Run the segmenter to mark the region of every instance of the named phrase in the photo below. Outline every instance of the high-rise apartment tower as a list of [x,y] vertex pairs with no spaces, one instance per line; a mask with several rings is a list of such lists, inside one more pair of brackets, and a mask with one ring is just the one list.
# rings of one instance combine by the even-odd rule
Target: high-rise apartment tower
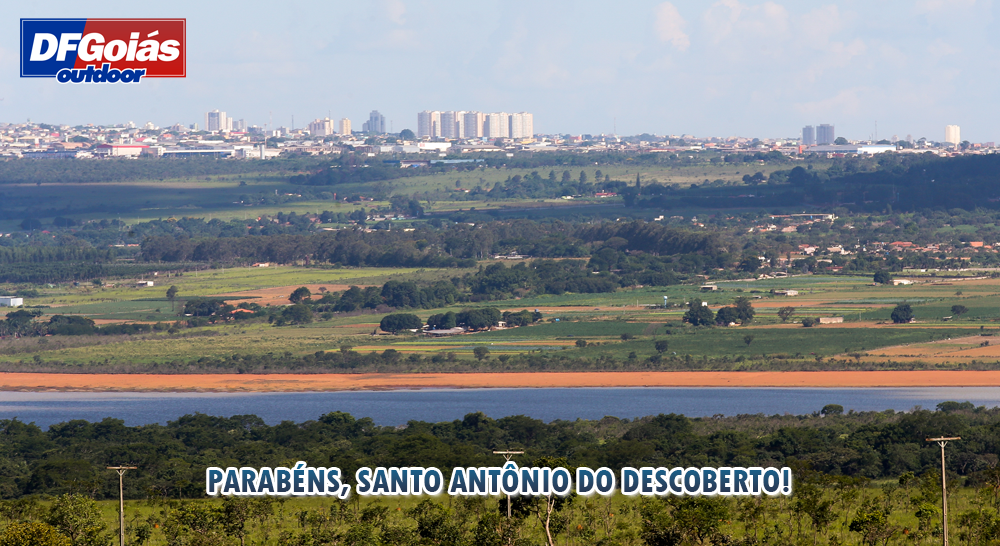
[[816,132],[814,126],[805,126],[802,130],[802,139],[801,144],[807,146],[811,146],[816,144]]
[[835,134],[835,129],[833,125],[825,124],[821,124],[816,129],[816,143],[820,145],[826,145],[833,144],[836,139]]
[[961,143],[960,128],[958,125],[947,125],[945,129],[945,137],[944,141],[951,144],[956,146]]

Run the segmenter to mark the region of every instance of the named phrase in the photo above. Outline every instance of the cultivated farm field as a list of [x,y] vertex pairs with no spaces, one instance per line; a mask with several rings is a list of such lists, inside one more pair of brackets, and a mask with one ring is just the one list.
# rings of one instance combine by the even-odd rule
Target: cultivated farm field
[[[496,367],[499,356],[537,353],[556,356],[564,362],[603,361],[608,366],[657,369],[656,358],[668,359],[685,369],[712,368],[758,369],[780,362],[782,366],[813,365],[829,358],[876,367],[889,362],[946,369],[1000,360],[1000,342],[995,348],[989,343],[1000,329],[1000,280],[919,279],[912,286],[872,286],[868,277],[806,275],[777,279],[720,282],[716,291],[704,292],[691,285],[631,289],[605,294],[564,294],[459,304],[444,308],[411,310],[424,321],[432,314],[486,306],[513,311],[525,309],[541,312],[543,321],[532,326],[430,339],[409,334],[372,336],[387,311],[335,314],[308,324],[278,327],[264,322],[219,323],[173,334],[161,331],[139,336],[122,336],[96,343],[76,343],[53,338],[51,343],[0,340],[0,363],[58,363],[84,370],[95,364],[138,367],[166,362],[188,362],[206,358],[224,359],[237,355],[289,355],[297,357],[348,347],[361,355],[391,349],[402,355],[446,355],[441,368],[470,360],[476,347],[486,347],[490,355],[483,364]],[[29,303],[43,313],[40,321],[57,314],[85,316],[104,324],[119,322],[169,323],[187,320],[181,315],[185,301],[193,297],[213,297],[272,306],[288,305],[288,295],[299,286],[308,286],[313,293],[342,291],[349,286],[379,286],[389,280],[435,281],[462,275],[464,270],[286,267],[208,269],[156,276],[154,287],[136,288],[133,280],[121,279],[106,287],[62,285],[38,288],[41,294]],[[750,296],[757,316],[749,326],[694,328],[682,321],[687,302],[701,298],[715,311],[740,296]],[[895,325],[888,318],[893,306],[904,301],[913,305],[916,323]],[[844,322],[804,328],[800,321],[807,317],[843,317]],[[783,307],[795,308],[790,319],[782,323],[776,312]],[[965,305],[970,312],[947,319],[953,305]],[[795,289],[800,295],[791,297],[772,295],[774,289]],[[177,286],[178,296],[173,303],[164,296],[168,286]],[[965,340],[959,346],[948,345],[948,338]]]

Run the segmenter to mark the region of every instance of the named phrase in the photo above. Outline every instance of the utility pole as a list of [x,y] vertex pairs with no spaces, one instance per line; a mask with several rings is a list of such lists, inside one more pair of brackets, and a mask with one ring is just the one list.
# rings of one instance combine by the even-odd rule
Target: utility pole
[[[509,462],[514,455],[519,455],[525,453],[522,451],[495,451],[492,453],[504,456],[505,462]],[[507,516],[509,520],[511,517],[511,502],[510,495],[507,495]]]
[[941,449],[942,498],[942,515],[943,537],[943,545],[948,546],[947,502],[946,489],[945,454],[945,447],[949,441],[961,440],[961,437],[940,437],[936,438],[927,438],[926,441],[931,442],[937,442]]
[[116,467],[107,467],[107,469],[115,470],[119,476],[120,508],[120,546],[125,546],[125,520],[124,511],[123,488],[123,476],[126,471],[137,469],[135,466],[118,466]]

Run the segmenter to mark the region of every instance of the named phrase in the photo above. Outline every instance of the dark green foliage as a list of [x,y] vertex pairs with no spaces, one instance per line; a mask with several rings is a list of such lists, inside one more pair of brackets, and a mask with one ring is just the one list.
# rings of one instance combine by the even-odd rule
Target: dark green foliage
[[463,326],[475,330],[482,330],[497,325],[503,316],[497,308],[487,307],[489,308],[468,309],[461,312],[456,315],[456,322],[458,326]]
[[329,294],[319,301],[319,309],[324,309],[327,303],[332,311],[343,312],[350,312],[365,308],[376,309],[382,306],[397,308],[438,308],[447,306],[462,300],[462,296],[452,283],[445,281],[439,281],[421,288],[417,283],[410,281],[393,281],[386,282],[381,288],[369,287],[362,289],[352,286],[338,297]]
[[407,307],[414,308],[434,308],[443,307],[455,303],[461,297],[453,284],[445,281],[440,281],[421,289],[416,283],[409,281],[404,282],[396,281],[389,281],[383,285],[381,292],[382,302],[391,307],[403,308]]
[[945,401],[937,404],[936,409],[939,411],[947,413],[958,411],[974,411],[975,407],[972,403],[967,401],[965,402]]
[[740,323],[745,325],[751,323],[755,315],[755,311],[752,306],[752,301],[749,297],[741,296],[735,299],[734,306],[738,318]]
[[204,298],[193,298],[186,302],[184,308],[184,314],[199,317],[207,317],[230,312],[236,308],[226,303],[224,299]]
[[94,334],[96,330],[94,321],[85,317],[56,315],[50,318],[48,325],[48,333],[55,335],[89,335]]
[[883,269],[881,269],[875,273],[873,278],[873,282],[880,284],[892,284],[892,277],[890,273]]
[[136,277],[156,271],[163,271],[180,269],[185,266],[161,264],[157,266],[150,265],[112,264],[68,262],[50,262],[48,263],[16,263],[0,264],[0,282],[9,283],[28,283],[37,284],[79,281],[104,278]]
[[[546,456],[567,455],[570,466],[609,467],[617,471],[623,466],[763,466],[808,463],[814,471],[828,474],[894,480],[906,471],[919,475],[940,465],[939,448],[923,439],[943,435],[967,439],[949,445],[948,469],[978,483],[990,475],[990,455],[1000,444],[1000,409],[975,408],[953,403],[937,411],[843,413],[833,404],[811,416],[747,416],[691,419],[680,415],[663,415],[623,421],[608,417],[601,421],[556,421],[548,424],[521,415],[494,420],[478,412],[456,421],[438,423],[410,422],[406,428],[377,427],[371,421],[336,412],[302,423],[283,423],[269,426],[255,416],[214,417],[201,414],[184,416],[165,425],[126,427],[121,420],[109,419],[94,423],[77,420],[54,425],[47,430],[12,419],[0,421],[0,467],[8,469],[0,493],[7,498],[30,494],[63,494],[85,485],[99,499],[117,497],[117,480],[108,479],[102,468],[117,458],[141,462],[143,470],[126,479],[126,498],[144,499],[152,486],[172,497],[201,497],[204,493],[204,467],[216,464],[221,456],[251,467],[277,466],[308,453],[323,453],[323,459],[313,463],[339,467],[349,477],[359,466],[394,465],[437,466],[447,475],[453,466],[488,466],[496,461],[489,453],[498,445]],[[694,503],[656,507],[682,526],[676,531],[704,537],[712,527],[699,527],[697,514],[715,514],[719,506]],[[367,359],[381,355],[348,356],[337,350],[314,358],[343,363],[345,358]],[[187,525],[197,526],[220,515],[194,512],[184,516]],[[806,476],[797,466],[795,499]],[[812,508],[803,505],[804,518]],[[233,505],[234,512],[247,508]],[[241,516],[234,513],[236,527]]]
[[843,414],[844,409],[842,405],[836,404],[827,404],[821,409],[820,413],[823,415],[839,415]]
[[380,328],[384,331],[395,334],[407,330],[418,330],[424,325],[418,316],[411,314],[399,313],[385,316],[380,323]]
[[913,318],[914,314],[911,306],[907,303],[901,303],[894,308],[891,314],[892,321],[897,324],[908,323]]
[[450,311],[445,313],[432,315],[428,318],[427,325],[434,329],[448,329],[457,327],[456,317],[456,313]]
[[539,312],[534,312],[526,309],[518,312],[504,311],[502,315],[502,321],[504,321],[508,327],[518,327],[531,325],[541,320],[543,315]]
[[735,307],[722,307],[717,311],[715,319],[715,324],[722,326],[727,326],[732,323],[739,323],[739,314]]
[[761,266],[761,262],[757,255],[751,255],[743,258],[737,266],[738,271],[752,274],[757,272]]
[[[463,281],[469,285],[473,298],[478,299],[502,299],[530,293],[538,294],[589,293],[603,293],[616,291],[619,287],[636,284],[635,277],[603,273],[595,275],[590,269],[593,265],[585,266],[581,261],[571,260],[535,260],[529,264],[521,263],[509,268],[502,263],[492,264]],[[643,277],[651,284],[671,284],[677,282],[675,277],[671,274],[649,271]]]
[[309,298],[311,298],[312,294],[308,287],[303,286],[296,289],[291,293],[288,299],[291,303],[296,304],[300,303]]
[[301,303],[296,304],[284,307],[277,316],[273,316],[273,324],[276,326],[282,326],[288,324],[294,325],[297,324],[308,324],[314,321],[314,316],[313,312],[308,305]]
[[635,221],[631,222],[606,222],[590,226],[582,226],[577,234],[581,239],[605,241],[615,236],[627,240],[629,250],[657,253],[661,255],[696,253],[715,254],[720,253],[723,245],[718,234],[697,232],[645,222]]
[[170,178],[264,172],[298,171],[322,164],[329,164],[329,159],[318,160],[314,158],[292,159],[281,158],[271,161],[248,162],[202,157],[180,158],[159,158],[145,157],[140,160],[119,159],[107,161],[77,160],[73,159],[40,161],[28,159],[0,162],[0,178],[5,184],[60,183],[121,182]]
[[[340,296],[333,305],[333,310],[339,312],[352,312],[364,308],[376,308],[384,303],[381,297],[381,290],[377,287],[366,287],[364,290],[356,286],[352,286]],[[328,297],[325,295],[323,301]]]
[[684,322],[690,323],[695,326],[711,326],[715,321],[714,315],[708,307],[703,305],[701,300],[695,298],[690,301],[688,305],[688,309],[683,318]]
[[496,299],[512,294],[516,289],[530,290],[533,286],[533,282],[537,276],[535,272],[527,267],[526,263],[520,263],[510,268],[502,263],[496,263],[488,266],[480,273],[475,276],[471,286],[472,293],[485,296],[492,296]]

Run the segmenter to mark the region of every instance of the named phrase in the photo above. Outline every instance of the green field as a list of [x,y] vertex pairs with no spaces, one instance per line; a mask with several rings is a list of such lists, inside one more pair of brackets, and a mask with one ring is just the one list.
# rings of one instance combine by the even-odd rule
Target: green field
[[[85,368],[95,363],[130,366],[244,355],[290,354],[296,358],[350,344],[364,353],[392,348],[404,354],[429,355],[451,353],[468,359],[476,347],[484,346],[497,356],[539,352],[588,360],[611,358],[637,364],[655,355],[654,340],[667,340],[669,349],[660,356],[732,362],[742,360],[842,358],[903,344],[924,344],[949,337],[996,332],[1000,311],[1000,281],[974,281],[956,290],[954,284],[921,284],[895,287],[871,286],[868,277],[810,275],[768,280],[718,282],[718,291],[702,292],[698,286],[686,285],[626,290],[605,294],[567,294],[455,305],[444,309],[422,309],[413,311],[425,321],[431,314],[487,306],[513,310],[542,310],[542,323],[533,326],[436,339],[423,339],[408,335],[371,337],[384,313],[336,314],[308,325],[275,327],[265,322],[237,323],[202,327],[181,336],[160,332],[93,343],[59,338],[48,345],[18,340],[0,340],[0,362],[14,364],[27,361],[64,363]],[[278,306],[287,304],[287,295],[298,286],[306,285],[337,290],[350,285],[380,285],[390,279],[432,281],[464,274],[465,270],[282,267],[212,269],[156,276],[156,287],[136,288],[131,279],[114,280],[115,286],[65,285],[38,288],[40,296],[31,300],[45,315],[66,314],[84,316],[105,322],[182,322],[184,302],[193,297],[217,296]],[[714,310],[742,296],[750,296],[757,313],[753,325],[727,328],[693,328],[681,321],[688,301],[702,298]],[[888,321],[892,308],[900,302],[911,302],[918,324],[874,327],[875,323]],[[798,324],[804,317],[844,317],[845,324],[804,328]],[[788,324],[782,324],[776,313],[783,305],[796,308]],[[967,305],[969,312],[945,322],[955,304]],[[800,292],[796,297],[772,296],[772,289],[794,289]],[[168,286],[178,287],[177,301],[171,303],[164,295]],[[579,338],[590,344],[582,349],[575,346]],[[634,339],[621,341],[622,333]],[[661,307],[667,295],[669,307]]]

